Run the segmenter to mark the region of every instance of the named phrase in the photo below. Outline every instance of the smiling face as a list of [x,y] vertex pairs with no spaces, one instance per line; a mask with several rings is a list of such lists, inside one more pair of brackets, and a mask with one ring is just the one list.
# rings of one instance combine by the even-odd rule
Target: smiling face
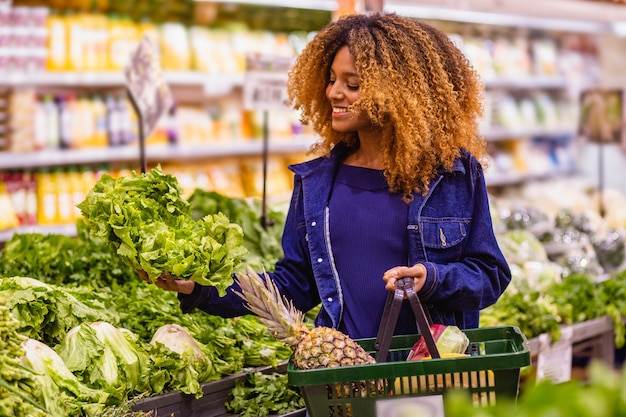
[[349,112],[348,107],[360,98],[359,87],[360,83],[355,64],[354,59],[347,46],[343,46],[337,52],[331,65],[329,82],[326,88],[326,96],[332,106],[332,126],[334,130],[345,133],[350,132],[371,130],[374,126],[363,112],[359,115]]

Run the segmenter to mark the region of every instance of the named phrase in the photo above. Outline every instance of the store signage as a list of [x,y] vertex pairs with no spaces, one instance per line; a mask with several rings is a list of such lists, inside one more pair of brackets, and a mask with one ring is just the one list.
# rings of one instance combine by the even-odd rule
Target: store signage
[[288,101],[287,88],[288,72],[293,62],[293,57],[276,56],[257,54],[249,54],[246,59],[246,70],[244,82],[244,90],[243,94],[244,108],[248,110],[289,110]]
[[162,116],[168,112],[173,104],[173,98],[168,86],[163,77],[155,43],[149,36],[145,36],[131,55],[130,59],[124,69],[127,87],[136,108],[140,115],[142,122],[142,135],[145,139],[150,136]]
[[409,416],[432,417],[444,417],[444,404],[442,395],[430,395],[426,396],[404,397],[394,399],[376,400],[376,417],[400,417]]
[[561,338],[553,344],[550,343],[550,338],[548,334],[543,334],[539,336],[540,350],[537,360],[537,381],[549,380],[553,383],[559,383],[566,382],[571,380],[571,370],[573,353],[572,352],[572,328],[563,328]]

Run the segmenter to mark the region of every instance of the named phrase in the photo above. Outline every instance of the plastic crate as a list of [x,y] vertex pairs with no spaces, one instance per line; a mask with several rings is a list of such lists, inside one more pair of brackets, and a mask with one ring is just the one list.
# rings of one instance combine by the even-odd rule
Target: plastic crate
[[[389,350],[389,358],[386,362],[366,365],[306,370],[295,369],[293,362],[289,362],[287,371],[290,384],[301,389],[310,417],[376,417],[377,402],[390,399],[443,394],[451,389],[462,389],[470,392],[475,405],[482,406],[493,405],[499,396],[516,397],[519,391],[520,369],[532,363],[526,337],[515,326],[503,326],[464,330],[470,341],[466,356],[462,357],[407,361],[407,356],[411,348],[418,340],[421,335],[397,336],[392,338]],[[360,345],[376,358],[378,350],[374,349],[376,338],[356,340]]]

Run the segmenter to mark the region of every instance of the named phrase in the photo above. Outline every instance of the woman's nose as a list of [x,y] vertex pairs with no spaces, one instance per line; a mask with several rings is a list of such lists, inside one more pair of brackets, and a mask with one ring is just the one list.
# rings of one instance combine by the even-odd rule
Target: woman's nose
[[343,94],[340,88],[335,84],[329,86],[327,96],[331,99],[339,99],[343,98]]

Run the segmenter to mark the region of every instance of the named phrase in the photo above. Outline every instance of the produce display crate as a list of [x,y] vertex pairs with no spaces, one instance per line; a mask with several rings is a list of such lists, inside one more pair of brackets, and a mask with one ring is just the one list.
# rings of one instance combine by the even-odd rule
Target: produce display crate
[[[469,356],[407,361],[407,356],[413,346],[419,340],[420,334],[408,336],[394,336],[391,341],[389,352],[390,359],[385,362],[365,365],[305,370],[296,369],[292,360],[287,366],[289,384],[301,388],[308,412],[311,417],[377,417],[377,403],[389,400],[422,396],[443,395],[446,391],[462,389],[470,392],[475,406],[493,405],[499,396],[517,397],[519,389],[520,369],[532,363],[526,338],[516,326],[494,327],[464,330],[470,342],[466,352]],[[356,340],[372,356],[377,357],[376,338]]]
[[[235,386],[237,382],[245,382],[248,376],[247,372],[237,373],[202,385],[203,394],[201,398],[178,392],[171,392],[143,399],[133,407],[134,411],[152,412],[153,417],[237,417],[226,412],[225,405],[231,391]],[[267,373],[278,372],[285,373],[287,368],[287,361],[276,367],[260,367],[251,369],[250,372],[262,372]],[[305,417],[305,410],[299,410],[291,413],[282,415],[282,417]]]

